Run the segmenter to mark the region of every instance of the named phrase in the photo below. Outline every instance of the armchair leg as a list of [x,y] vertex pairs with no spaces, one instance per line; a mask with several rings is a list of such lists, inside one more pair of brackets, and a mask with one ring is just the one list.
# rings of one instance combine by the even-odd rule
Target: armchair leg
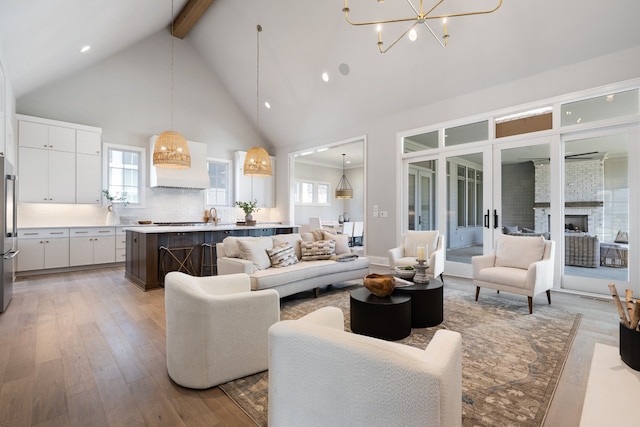
[[313,289],[313,296],[314,298],[318,298],[319,294],[319,287],[317,287]]
[[551,297],[550,290],[548,290],[546,291],[548,302],[550,305],[551,303]]
[[529,313],[532,314],[532,298],[530,295],[528,298]]
[[480,293],[480,287],[477,286],[476,288],[475,301],[478,301],[479,291]]

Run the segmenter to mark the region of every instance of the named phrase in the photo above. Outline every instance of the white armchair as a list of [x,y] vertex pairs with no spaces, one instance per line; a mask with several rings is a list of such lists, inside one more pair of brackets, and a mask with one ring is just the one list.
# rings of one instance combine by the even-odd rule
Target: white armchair
[[476,256],[472,257],[473,282],[476,287],[476,301],[478,300],[479,292],[482,287],[524,295],[528,297],[529,314],[533,309],[533,297],[546,291],[548,303],[551,304],[550,290],[553,286],[555,241],[546,240],[541,236],[531,237],[500,235],[496,241],[495,254]]
[[306,426],[360,426],[365,427],[386,426],[439,426],[456,427],[462,424],[462,390],[461,335],[455,331],[438,330],[425,350],[397,343],[345,332],[343,312],[335,307],[325,307],[299,319],[279,322],[269,329],[269,391],[268,426],[273,427]]
[[427,262],[428,268],[426,272],[429,277],[435,277],[439,276],[444,283],[443,275],[445,258],[444,249],[444,234],[440,234],[438,230],[428,231],[416,231],[412,230],[404,233],[401,242],[399,246],[388,251],[389,262],[391,270],[397,266],[412,266],[416,264],[416,245],[426,245],[428,260]]
[[268,366],[268,328],[279,320],[280,311],[279,296],[276,290],[251,291],[250,277],[243,273],[220,276],[195,277],[179,272],[169,272],[165,278],[166,345],[166,354],[168,374],[179,385],[190,388],[199,389],[209,388],[228,381],[266,370]]

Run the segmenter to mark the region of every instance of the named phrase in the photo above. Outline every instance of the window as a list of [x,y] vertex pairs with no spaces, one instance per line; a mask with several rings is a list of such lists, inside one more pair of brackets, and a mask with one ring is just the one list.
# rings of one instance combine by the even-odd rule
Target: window
[[206,190],[205,194],[206,196],[206,205],[226,206],[231,206],[231,161],[218,159],[208,159],[207,165],[210,183],[210,188]]
[[142,191],[145,173],[144,168],[144,161],[146,150],[139,147],[104,144],[104,153],[107,155],[103,157],[104,166],[103,170],[104,172],[103,181],[110,194],[119,197],[125,196],[129,204],[138,205],[142,205]]
[[295,203],[299,205],[330,205],[330,195],[331,191],[330,184],[321,182],[305,181],[296,181]]

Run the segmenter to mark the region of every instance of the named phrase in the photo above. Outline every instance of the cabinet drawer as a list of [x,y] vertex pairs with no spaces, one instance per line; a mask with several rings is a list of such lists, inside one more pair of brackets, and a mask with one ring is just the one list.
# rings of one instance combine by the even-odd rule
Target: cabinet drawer
[[65,228],[45,228],[41,229],[18,229],[18,239],[34,239],[52,237],[69,237],[69,229]]
[[89,227],[85,227],[83,228],[72,228],[69,230],[70,234],[70,237],[100,236],[115,236],[115,227],[95,227],[97,228]]
[[126,247],[126,236],[124,235],[122,236],[118,235],[116,236],[115,245],[116,249],[125,249]]
[[126,249],[124,248],[117,248],[115,252],[115,257],[116,255],[115,262],[125,262],[126,258]]

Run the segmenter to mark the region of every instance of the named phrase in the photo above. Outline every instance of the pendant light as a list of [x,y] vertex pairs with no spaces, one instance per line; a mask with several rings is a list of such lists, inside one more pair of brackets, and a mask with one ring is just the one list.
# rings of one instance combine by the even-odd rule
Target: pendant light
[[343,173],[341,178],[336,188],[335,195],[337,199],[353,199],[353,190],[345,174],[345,154],[342,154],[343,158]]
[[[257,145],[249,150],[246,155],[243,167],[244,175],[260,177],[267,177],[272,175],[272,169],[269,154],[265,149]],[[259,96],[260,92],[259,78],[260,74],[260,33],[263,31],[261,25],[257,25],[257,63],[256,96],[256,115],[258,136],[260,137],[260,112],[259,104],[260,100]]]
[[191,158],[187,142],[181,134],[173,130],[174,126],[174,39],[173,16],[174,12],[172,0],[171,5],[171,130],[162,132],[157,139],[154,145],[153,160],[153,165],[157,167],[177,169],[187,169],[191,167]]

